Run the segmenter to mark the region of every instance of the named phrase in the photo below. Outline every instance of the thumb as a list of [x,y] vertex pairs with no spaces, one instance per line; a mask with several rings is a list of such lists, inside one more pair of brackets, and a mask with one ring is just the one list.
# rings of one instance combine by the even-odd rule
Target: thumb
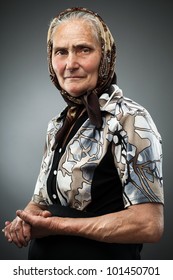
[[30,215],[25,211],[23,210],[17,210],[16,213],[17,216],[27,223],[30,223],[31,221]]
[[52,213],[46,210],[42,212],[42,216],[46,218],[49,217],[53,216],[52,215]]

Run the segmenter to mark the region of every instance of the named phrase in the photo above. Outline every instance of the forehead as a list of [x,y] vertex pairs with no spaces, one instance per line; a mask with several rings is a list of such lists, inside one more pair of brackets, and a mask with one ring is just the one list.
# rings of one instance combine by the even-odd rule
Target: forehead
[[56,27],[55,28],[52,34],[52,41],[53,43],[58,42],[60,43],[74,41],[85,41],[89,43],[92,43],[96,45],[100,45],[97,38],[98,38],[98,36],[94,27],[93,29],[93,24],[85,20],[81,19],[74,19],[72,20],[63,22]]

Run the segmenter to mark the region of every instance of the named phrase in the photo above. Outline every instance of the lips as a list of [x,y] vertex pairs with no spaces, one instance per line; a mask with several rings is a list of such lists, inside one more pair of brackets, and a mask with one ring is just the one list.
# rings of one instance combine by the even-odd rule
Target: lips
[[82,76],[66,76],[68,77],[64,77],[64,79],[80,79],[85,77]]

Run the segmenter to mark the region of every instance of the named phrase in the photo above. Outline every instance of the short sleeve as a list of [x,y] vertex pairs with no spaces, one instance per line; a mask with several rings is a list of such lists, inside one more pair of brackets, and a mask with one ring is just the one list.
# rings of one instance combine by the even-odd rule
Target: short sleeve
[[119,175],[122,182],[123,188],[124,206],[127,207],[131,205],[149,202],[162,203],[164,202],[163,193],[162,163],[162,144],[161,137],[149,113],[145,110],[137,110],[124,115],[120,121],[118,132],[116,132],[113,139],[114,145],[114,156]]

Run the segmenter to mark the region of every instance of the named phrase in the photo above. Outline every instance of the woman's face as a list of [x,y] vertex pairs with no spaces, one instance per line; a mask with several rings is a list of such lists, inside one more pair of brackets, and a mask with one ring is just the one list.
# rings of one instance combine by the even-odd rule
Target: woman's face
[[68,92],[72,96],[77,97],[81,95],[87,91],[92,89],[96,87],[97,82],[98,78],[98,71],[100,63],[101,57],[101,47],[99,43],[94,35],[94,32],[90,24],[85,21],[75,19],[75,20],[63,23],[56,28],[53,34],[52,43],[53,43],[52,58],[52,64],[54,71],[56,75],[61,88]]

